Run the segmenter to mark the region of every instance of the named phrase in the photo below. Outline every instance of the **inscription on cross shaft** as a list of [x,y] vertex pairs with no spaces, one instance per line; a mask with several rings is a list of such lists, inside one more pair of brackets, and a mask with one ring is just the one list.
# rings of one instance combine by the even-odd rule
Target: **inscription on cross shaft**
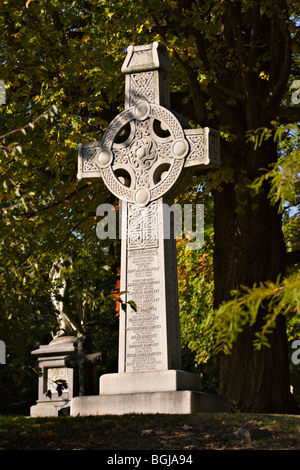
[[[119,351],[119,374],[174,370],[179,370],[181,366],[181,356],[176,253],[176,244],[171,230],[169,239],[164,239],[163,203],[171,204],[175,195],[183,189],[191,175],[202,169],[220,165],[219,150],[219,133],[209,128],[191,130],[184,120],[169,109],[169,91],[168,78],[171,68],[165,49],[161,44],[156,43],[128,48],[122,71],[125,75],[125,108],[109,125],[101,141],[79,144],[78,178],[102,178],[109,190],[122,201],[121,291],[125,291],[124,301],[133,300],[137,306],[136,312],[128,305],[126,312],[120,312]],[[110,386],[107,393],[121,393]],[[149,390],[150,384],[145,384],[145,390]],[[104,383],[101,393],[106,393]],[[137,385],[137,391],[143,391]]]

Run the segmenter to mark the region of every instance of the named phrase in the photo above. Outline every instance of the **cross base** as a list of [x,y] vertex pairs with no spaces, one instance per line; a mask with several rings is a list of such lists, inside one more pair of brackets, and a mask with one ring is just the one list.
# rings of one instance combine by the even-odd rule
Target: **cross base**
[[134,413],[141,414],[189,414],[203,412],[230,412],[229,400],[226,397],[194,391],[185,391],[154,392],[142,393],[133,393],[108,395],[77,397],[73,398],[71,402],[71,416],[121,415]]
[[123,394],[128,393],[165,392],[183,390],[201,391],[201,379],[199,375],[179,370],[159,370],[157,371],[152,371],[125,373],[106,374],[100,377],[100,395],[109,395],[120,394],[120,390]]

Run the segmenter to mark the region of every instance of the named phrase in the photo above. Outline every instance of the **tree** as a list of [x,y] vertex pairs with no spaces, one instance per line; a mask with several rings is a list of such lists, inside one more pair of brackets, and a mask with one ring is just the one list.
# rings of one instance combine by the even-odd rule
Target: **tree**
[[[270,203],[268,180],[262,185],[258,194],[254,194],[249,187],[261,174],[261,169],[276,163],[279,154],[273,139],[264,140],[260,146],[255,148],[246,138],[248,132],[260,128],[271,128],[271,121],[285,121],[299,118],[299,108],[282,104],[287,92],[297,46],[298,36],[296,22],[297,2],[275,1],[179,1],[169,1],[157,3],[143,2],[142,12],[136,9],[143,19],[141,27],[159,36],[172,50],[173,55],[186,73],[195,111],[194,118],[198,125],[215,127],[221,130],[223,138],[221,151],[223,167],[231,169],[230,179],[224,178],[221,190],[214,190],[215,226],[214,276],[215,280],[214,300],[216,308],[225,300],[229,300],[231,291],[239,289],[241,285],[249,286],[269,280],[275,282],[279,274],[285,274],[288,261],[282,233],[282,218],[277,206]],[[271,347],[254,350],[253,345],[255,334],[261,327],[265,310],[262,306],[253,325],[245,327],[237,338],[230,355],[222,355],[220,359],[220,392],[230,397],[241,411],[278,412],[296,411],[298,407],[290,393],[286,334],[284,317],[278,316],[270,339]]]
[[[269,338],[276,324],[277,318],[283,314],[287,321],[288,339],[292,348],[294,347],[294,340],[300,336],[299,312],[300,298],[299,262],[297,263],[299,255],[299,209],[298,205],[299,191],[299,140],[298,125],[277,127],[274,137],[276,141],[278,136],[284,136],[284,140],[279,140],[278,148],[280,152],[280,156],[277,162],[267,171],[255,180],[251,187],[257,193],[266,180],[270,181],[270,188],[269,197],[272,205],[279,205],[279,210],[283,215],[283,234],[289,262],[284,276],[280,275],[275,282],[271,281],[256,283],[252,288],[241,286],[240,291],[232,291],[232,300],[223,303],[214,314],[213,326],[217,348],[229,352],[240,331],[242,331],[245,325],[255,325],[260,309],[264,306],[264,315],[260,331],[257,331],[253,343],[255,348],[269,347]],[[265,128],[251,135],[251,139],[258,145],[273,132],[269,129]],[[291,360],[290,369],[292,373],[291,383],[296,386],[296,393],[299,401],[298,382]]]
[[[262,168],[269,169],[278,160],[278,148],[272,137],[256,147],[248,139],[249,133],[262,128],[272,129],[272,121],[288,123],[299,120],[299,109],[288,102],[289,82],[294,77],[299,36],[297,29],[298,2],[285,0],[237,1],[172,0],[133,2],[95,0],[66,2],[62,0],[40,2],[4,1],[1,12],[1,78],[8,86],[6,107],[1,106],[0,124],[4,134],[14,129],[23,127],[54,104],[60,111],[46,131],[26,133],[17,143],[24,153],[4,162],[2,202],[6,208],[5,231],[6,263],[16,244],[16,233],[24,246],[25,260],[41,259],[42,252],[47,253],[48,265],[54,253],[67,253],[91,240],[88,235],[95,222],[88,212],[110,197],[100,181],[90,185],[76,180],[76,147],[79,142],[99,139],[108,123],[121,108],[123,101],[123,78],[119,73],[126,46],[130,43],[142,44],[158,40],[167,45],[175,69],[171,79],[172,91],[172,108],[187,117],[193,125],[214,127],[220,130],[222,139],[221,154],[223,170],[205,175],[207,192],[212,192],[214,207],[214,304],[216,308],[231,297],[231,291],[262,282],[276,282],[279,274],[284,275],[290,260],[297,261],[298,257],[287,256],[282,230],[282,216],[269,199],[270,180],[266,179],[256,194],[251,186],[262,174]],[[290,394],[286,334],[284,317],[278,316],[270,340],[271,347],[254,350],[255,333],[261,329],[265,310],[261,305],[254,325],[245,327],[238,336],[230,355],[220,355],[220,392],[230,397],[241,411],[292,412],[297,408]],[[13,133],[2,142],[5,147],[17,146]],[[30,245],[34,241],[34,256],[30,256]]]
[[[49,1],[45,8],[36,2],[15,2],[2,2],[0,19],[1,27],[1,75],[6,87],[6,104],[0,107],[1,159],[1,248],[0,252],[1,282],[0,294],[2,307],[0,316],[1,336],[7,345],[8,359],[6,368],[2,370],[2,381],[11,390],[8,398],[7,388],[1,390],[4,404],[9,399],[21,403],[20,395],[25,383],[34,381],[36,394],[36,376],[30,351],[51,340],[51,332],[56,333],[58,326],[51,302],[49,272],[53,263],[60,258],[76,257],[72,274],[74,282],[72,296],[80,292],[88,312],[88,331],[96,350],[107,353],[103,371],[110,370],[117,360],[117,318],[115,314],[115,302],[111,293],[115,290],[117,281],[118,241],[111,240],[100,243],[96,235],[96,208],[104,201],[109,200],[109,196],[102,184],[82,183],[76,179],[77,165],[77,145],[82,139],[82,127],[94,131],[87,134],[89,139],[96,138],[111,118],[119,78],[114,78],[114,67],[108,65],[104,74],[98,68],[97,79],[94,83],[96,63],[104,56],[103,43],[94,51],[86,36],[80,33],[74,35],[74,28],[80,28],[81,15],[76,7],[67,15],[67,3],[62,1],[57,10]],[[61,20],[65,21],[64,26],[70,35],[66,45]],[[66,14],[64,18],[56,14],[63,9]],[[77,59],[80,49],[81,57],[80,67]],[[110,63],[115,59],[105,56]],[[87,90],[93,81],[92,90]],[[114,91],[112,83],[117,83]],[[84,64],[84,55],[88,63]],[[89,110],[91,103],[94,110]]]

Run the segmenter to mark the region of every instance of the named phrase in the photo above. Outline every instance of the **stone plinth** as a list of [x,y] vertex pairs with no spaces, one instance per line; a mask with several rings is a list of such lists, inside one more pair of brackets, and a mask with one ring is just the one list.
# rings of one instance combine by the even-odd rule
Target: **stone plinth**
[[133,413],[142,414],[188,414],[200,412],[229,412],[230,408],[227,398],[221,396],[191,391],[172,391],[170,392],[156,392],[140,393],[130,394],[132,393],[98,396],[78,397],[74,398],[71,403],[71,415],[75,416],[120,415]]
[[[59,338],[47,345],[42,345],[36,350],[31,353],[37,357],[38,363],[41,373],[38,383],[38,399],[35,405],[30,408],[30,416],[35,417],[57,416],[64,413],[69,414],[70,402],[75,395],[77,386],[73,369],[70,369],[65,366],[65,360],[69,355],[76,354],[76,348],[74,344],[76,338],[68,336]],[[57,390],[57,380],[62,380],[66,382],[67,388],[62,390],[61,396]]]
[[199,375],[177,370],[164,370],[160,371],[156,371],[131,373],[107,374],[100,377],[100,395],[112,395],[117,394],[155,392],[171,392],[181,390],[186,390],[201,391],[201,379]]

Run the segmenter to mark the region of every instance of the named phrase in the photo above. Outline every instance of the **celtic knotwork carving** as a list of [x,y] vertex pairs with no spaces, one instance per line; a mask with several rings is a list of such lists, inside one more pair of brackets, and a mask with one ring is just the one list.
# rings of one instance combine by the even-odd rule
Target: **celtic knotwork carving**
[[138,173],[150,168],[157,159],[156,149],[157,145],[155,141],[151,135],[149,126],[150,122],[149,120],[137,123],[135,135],[128,148],[129,159],[131,164]]
[[189,147],[182,126],[174,114],[165,108],[147,101],[140,101],[135,105],[125,110],[116,117],[107,129],[101,142],[101,147],[97,159],[97,166],[102,169],[103,179],[111,191],[118,197],[137,204],[144,205],[169,191],[176,181],[184,164],[184,157],[188,154]]
[[167,124],[172,130],[175,139],[177,139],[183,136],[183,132],[181,124],[179,122],[171,112],[165,108],[161,106],[159,106],[151,105],[151,114],[158,119],[161,120]]
[[151,70],[150,72],[146,72],[134,74],[131,75],[130,103],[130,107],[131,106],[135,105],[141,98],[146,100],[151,103],[155,101],[154,88],[153,73]]
[[130,121],[135,116],[132,116],[132,110],[128,109],[119,114],[111,123],[106,130],[103,137],[102,142],[101,142],[103,147],[108,148],[112,145],[113,141],[113,140],[116,135],[128,121]]
[[98,170],[98,166],[96,164],[95,160],[96,155],[99,151],[99,149],[97,148],[92,148],[88,149],[85,149],[83,153],[84,158],[83,161],[83,166],[82,170],[85,172],[92,171],[96,171]]
[[112,171],[113,170],[109,167],[110,168],[105,168],[102,170],[102,174],[103,178],[104,179],[109,190],[114,194],[118,194],[120,199],[128,200],[132,200],[133,195],[133,191],[132,191],[119,182]]
[[190,144],[190,148],[191,150],[188,156],[187,157],[187,161],[200,161],[204,160],[205,156],[204,155],[204,135],[202,134],[197,134],[199,135],[188,136],[187,138]]
[[128,204],[128,227],[127,231],[128,249],[133,249],[156,248],[158,245],[158,214],[156,201],[150,203],[147,207],[139,207],[134,204]]
[[123,148],[119,150],[115,150],[114,154],[115,156],[115,163],[124,165],[128,164],[129,159],[128,158],[127,148]]
[[152,191],[151,194],[153,199],[157,199],[163,195],[172,187],[174,183],[177,179],[180,173],[182,168],[182,164],[178,159],[174,164],[173,168],[173,172],[168,174],[165,179],[158,184],[156,186]]

